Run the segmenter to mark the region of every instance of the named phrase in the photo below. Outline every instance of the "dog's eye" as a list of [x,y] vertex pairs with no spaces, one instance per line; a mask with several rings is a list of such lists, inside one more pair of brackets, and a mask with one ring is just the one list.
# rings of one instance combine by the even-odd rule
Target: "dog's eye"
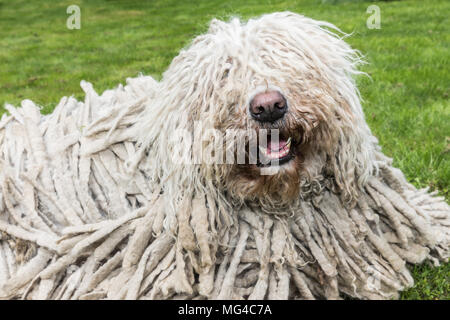
[[223,73],[221,80],[222,80],[228,77],[230,70],[231,69],[226,69]]
[[232,68],[231,58],[228,58],[224,66],[224,71],[222,75],[222,80],[228,77],[228,76],[230,72],[231,66]]

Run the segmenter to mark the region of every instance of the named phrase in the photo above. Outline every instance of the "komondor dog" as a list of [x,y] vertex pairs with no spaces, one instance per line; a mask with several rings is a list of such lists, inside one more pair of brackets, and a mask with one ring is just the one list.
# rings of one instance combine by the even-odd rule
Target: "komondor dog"
[[160,82],[144,76],[128,80],[127,85],[97,95],[89,83],[81,82],[86,95],[84,103],[64,97],[51,115],[43,116],[31,101],[24,100],[21,109],[6,105],[9,112],[0,122],[0,297],[32,299],[308,299],[320,298],[336,299],[348,296],[364,299],[380,299],[396,297],[399,291],[414,285],[407,264],[447,261],[450,254],[450,208],[443,199],[413,187],[382,152],[365,121],[354,79],[361,56],[341,39],[342,33],[331,24],[286,12],[270,14],[243,23],[236,18],[227,23],[213,19],[207,33],[198,37],[174,59]]

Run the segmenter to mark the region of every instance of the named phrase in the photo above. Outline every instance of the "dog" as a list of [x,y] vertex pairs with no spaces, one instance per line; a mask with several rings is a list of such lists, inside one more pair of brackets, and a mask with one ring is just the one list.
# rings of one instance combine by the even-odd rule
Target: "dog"
[[398,292],[414,284],[406,264],[432,260],[435,264],[448,260],[450,240],[450,210],[444,199],[412,186],[384,154],[365,121],[355,80],[363,57],[343,40],[344,34],[330,23],[314,20],[289,11],[264,15],[242,23],[237,17],[228,22],[213,19],[207,33],[197,37],[175,57],[159,82],[147,76],[128,80],[128,84],[98,95],[89,83],[81,82],[86,94],[85,103],[64,97],[52,115],[43,116],[31,101],[25,99],[20,110],[7,106],[10,116],[4,115],[0,124],[1,151],[0,252],[0,296],[4,298],[59,299],[312,299],[317,298],[338,299],[348,296],[364,299],[397,298]]

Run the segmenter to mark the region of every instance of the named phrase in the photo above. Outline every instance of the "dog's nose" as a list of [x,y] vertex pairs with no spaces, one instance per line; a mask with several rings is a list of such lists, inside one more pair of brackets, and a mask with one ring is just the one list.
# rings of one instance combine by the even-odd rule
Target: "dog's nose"
[[263,122],[273,122],[283,117],[287,110],[287,104],[285,99],[281,93],[277,91],[267,91],[258,94],[254,96],[250,103],[249,108],[250,113],[252,117],[256,120]]

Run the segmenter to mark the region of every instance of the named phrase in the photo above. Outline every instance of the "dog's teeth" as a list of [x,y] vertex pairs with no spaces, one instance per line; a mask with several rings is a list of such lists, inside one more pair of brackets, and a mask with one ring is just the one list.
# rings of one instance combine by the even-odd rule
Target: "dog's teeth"
[[290,151],[291,140],[293,139],[289,138],[283,147],[278,150],[274,150],[270,148],[266,147],[260,146],[259,147],[260,152],[265,155],[268,159],[273,160],[277,160],[284,157],[288,155]]

